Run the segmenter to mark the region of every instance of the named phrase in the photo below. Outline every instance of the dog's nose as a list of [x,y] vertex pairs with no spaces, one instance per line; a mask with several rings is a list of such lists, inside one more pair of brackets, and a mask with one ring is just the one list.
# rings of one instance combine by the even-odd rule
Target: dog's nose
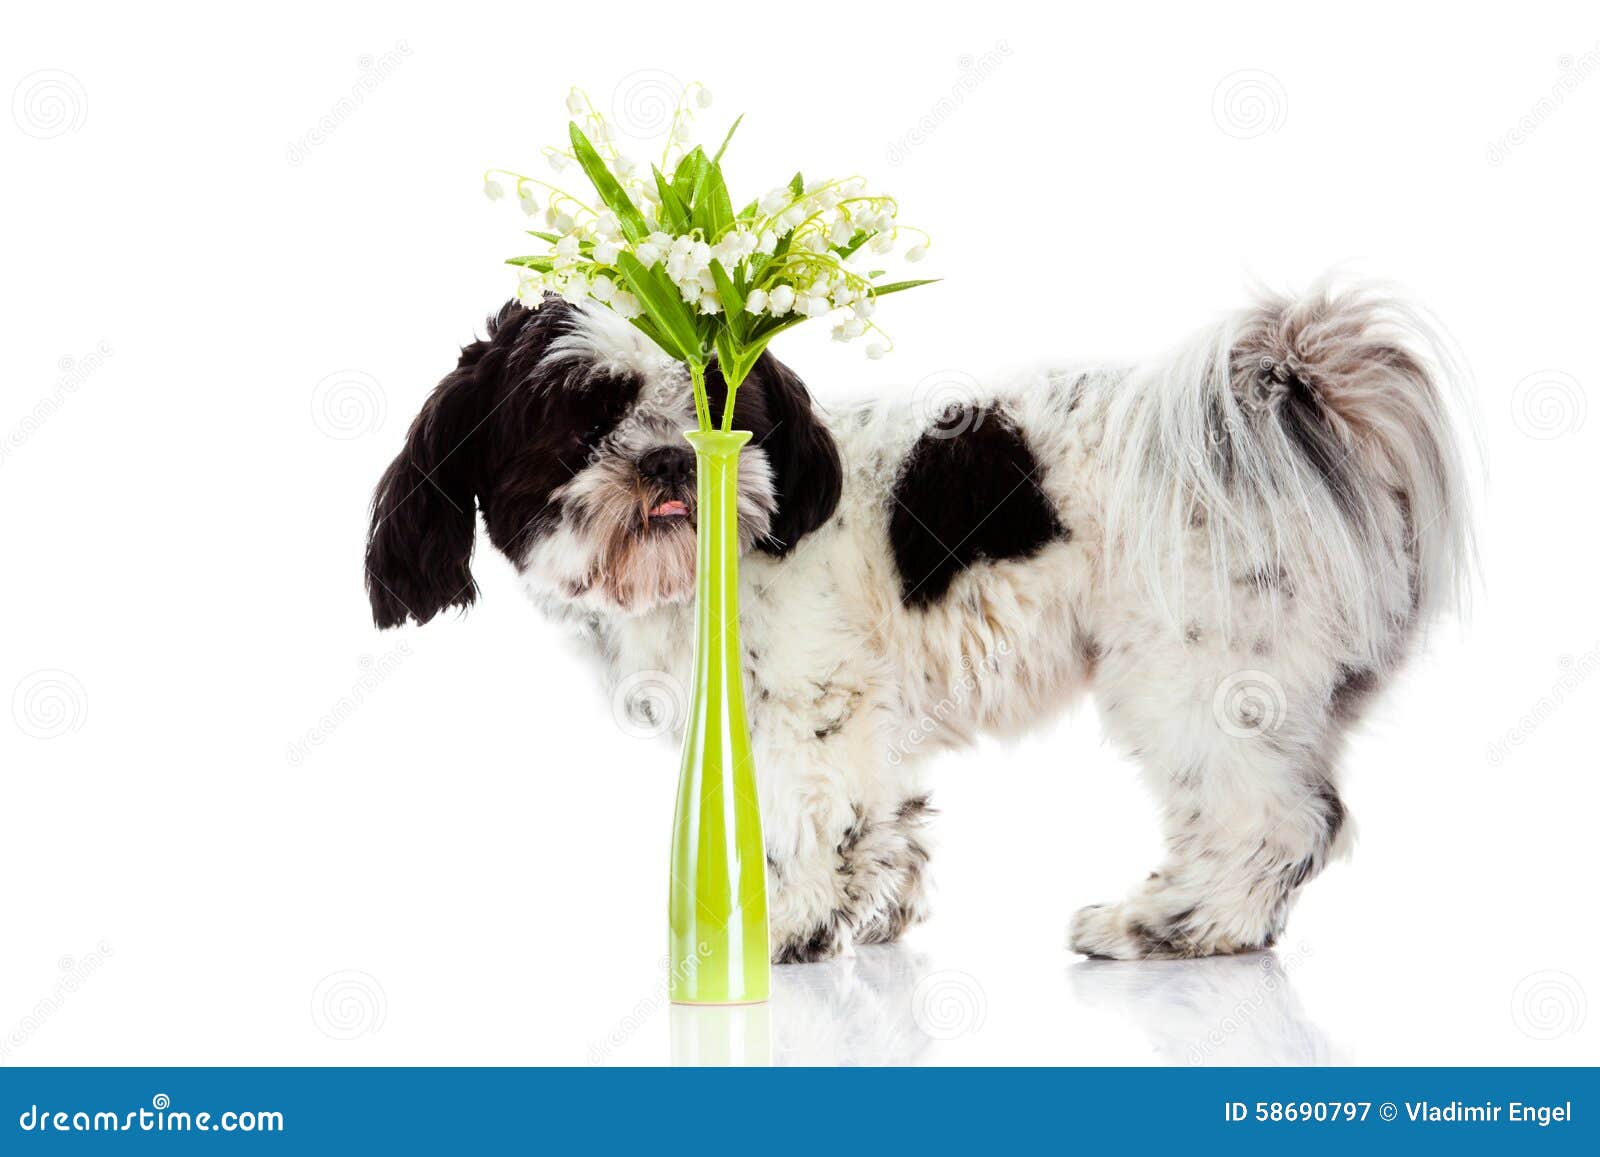
[[672,487],[682,485],[692,477],[694,465],[693,453],[689,448],[667,446],[650,450],[638,460],[637,468],[642,478],[655,482],[664,487]]

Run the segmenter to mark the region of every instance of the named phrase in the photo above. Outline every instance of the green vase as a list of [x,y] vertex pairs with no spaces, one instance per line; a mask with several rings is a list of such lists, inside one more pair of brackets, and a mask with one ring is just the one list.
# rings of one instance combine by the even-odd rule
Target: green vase
[[744,700],[738,602],[738,465],[740,448],[752,437],[749,431],[688,431],[697,459],[697,549],[694,687],[686,726],[672,842],[670,901],[670,1000],[690,1004],[749,1003],[767,1000],[770,984],[765,850]]

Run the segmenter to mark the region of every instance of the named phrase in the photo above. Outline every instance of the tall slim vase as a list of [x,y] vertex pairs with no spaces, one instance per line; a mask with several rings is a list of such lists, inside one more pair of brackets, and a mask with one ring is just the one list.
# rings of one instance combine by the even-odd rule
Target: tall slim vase
[[690,1004],[753,1003],[769,998],[766,858],[744,700],[738,602],[738,466],[740,449],[751,437],[750,431],[696,431],[685,434],[697,457],[697,573],[693,692],[686,726],[672,841],[670,900],[670,1000]]

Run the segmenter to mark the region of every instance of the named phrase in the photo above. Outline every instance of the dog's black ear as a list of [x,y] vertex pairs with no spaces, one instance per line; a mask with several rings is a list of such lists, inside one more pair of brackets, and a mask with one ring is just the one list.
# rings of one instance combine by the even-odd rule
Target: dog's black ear
[[485,463],[479,442],[486,440],[480,429],[493,401],[508,342],[530,311],[510,302],[489,324],[489,338],[464,347],[457,367],[440,382],[410,427],[404,448],[384,474],[374,494],[366,553],[366,583],[375,623],[381,628],[399,626],[409,618],[423,624],[448,607],[467,607],[475,601],[478,592],[470,571],[476,526],[475,500]]
[[760,377],[769,425],[767,434],[759,441],[772,467],[779,502],[768,534],[756,544],[758,548],[780,557],[794,548],[800,538],[824,524],[837,508],[843,480],[841,459],[835,441],[815,412],[811,397],[801,379],[768,352],[764,352],[751,372]]

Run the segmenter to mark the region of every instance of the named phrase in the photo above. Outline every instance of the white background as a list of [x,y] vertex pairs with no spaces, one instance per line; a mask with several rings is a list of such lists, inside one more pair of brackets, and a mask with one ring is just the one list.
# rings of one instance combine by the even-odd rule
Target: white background
[[[3,525],[0,752],[0,1060],[4,1063],[649,1063],[732,1057],[760,1061],[1595,1063],[1600,1039],[1595,890],[1600,623],[1595,607],[1597,219],[1600,23],[1591,3],[1535,4],[1481,22],[1461,6],[1219,7],[988,3],[947,7],[695,5],[693,20],[656,5],[278,5],[243,19],[210,7],[28,5],[11,12],[0,56],[3,262],[0,497]],[[518,210],[479,195],[486,166],[528,167],[563,131],[567,84],[626,101],[667,74],[714,87],[705,135],[748,113],[727,164],[749,197],[792,173],[866,172],[937,238],[927,268],[947,281],[884,306],[899,350],[876,364],[803,329],[778,349],[823,400],[869,389],[909,392],[927,374],[1151,353],[1244,299],[1248,277],[1292,288],[1333,265],[1395,279],[1435,312],[1474,369],[1489,482],[1479,513],[1485,577],[1473,618],[1442,625],[1350,750],[1346,797],[1362,834],[1356,857],[1313,883],[1274,956],[1170,965],[1089,965],[1064,950],[1066,919],[1081,904],[1119,898],[1159,857],[1152,808],[1086,708],[1014,749],[987,745],[941,766],[937,915],[901,947],[780,973],[775,1001],[755,1014],[669,1013],[660,997],[673,751],[631,737],[484,543],[476,560],[483,601],[466,617],[381,636],[371,628],[360,572],[368,495],[421,401],[515,281],[500,259],[520,250]],[[336,712],[343,718],[296,762],[287,753]],[[346,115],[334,111],[374,71],[387,73]]]

